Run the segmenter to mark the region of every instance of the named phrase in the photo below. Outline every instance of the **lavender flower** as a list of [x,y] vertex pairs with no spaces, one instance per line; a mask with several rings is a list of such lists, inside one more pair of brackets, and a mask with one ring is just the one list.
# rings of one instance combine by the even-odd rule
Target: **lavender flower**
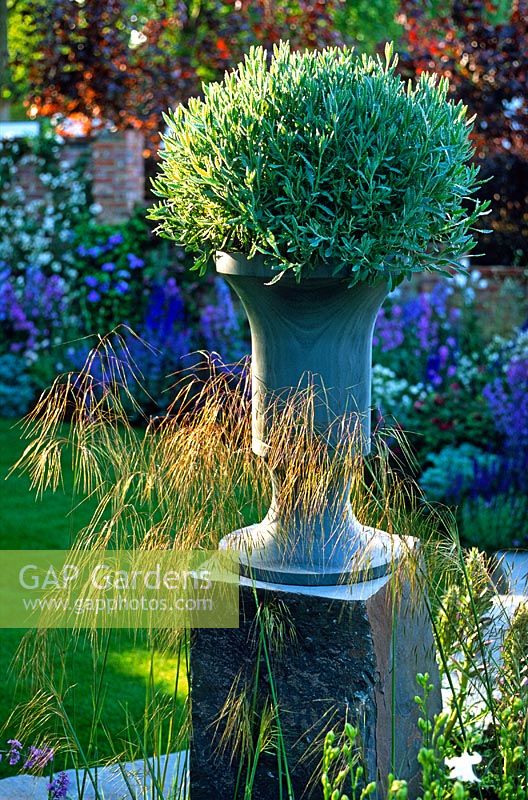
[[11,746],[8,755],[8,759],[11,766],[18,764],[21,759],[21,751],[23,746],[21,742],[15,739],[8,739],[7,744]]
[[70,780],[66,772],[60,772],[47,786],[47,790],[50,794],[50,800],[63,800],[66,798],[70,783]]
[[41,748],[31,746],[25,762],[23,766],[24,769],[43,769],[54,757],[54,750],[46,745]]

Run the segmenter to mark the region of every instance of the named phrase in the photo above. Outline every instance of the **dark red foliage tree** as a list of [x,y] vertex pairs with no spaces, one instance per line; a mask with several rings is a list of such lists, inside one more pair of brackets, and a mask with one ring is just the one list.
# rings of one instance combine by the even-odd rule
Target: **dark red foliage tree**
[[476,160],[481,166],[481,175],[486,181],[479,194],[492,202],[492,211],[486,221],[494,236],[481,236],[479,249],[484,255],[481,263],[525,266],[528,262],[528,0],[513,0],[508,13],[501,12],[496,2],[489,0],[453,0],[436,4],[436,13],[431,13],[430,5],[414,0],[403,0],[399,20],[404,29],[401,71],[405,77],[414,78],[423,70],[434,71],[449,78],[452,96],[462,100],[476,117],[473,136],[476,148]]
[[33,89],[30,101],[35,113],[47,116],[81,114],[89,121],[100,119],[111,122],[119,128],[130,126],[158,129],[162,110],[200,91],[201,82],[221,77],[224,71],[237,63],[251,44],[271,45],[282,38],[290,39],[294,47],[320,47],[341,41],[332,24],[332,15],[340,0],[291,0],[282,3],[270,0],[204,0],[200,3],[165,0],[152,6],[152,15],[141,22],[142,43],[134,48],[130,48],[130,32],[137,24],[129,3],[119,0],[55,0],[41,9],[42,26],[39,53],[31,73]]
[[528,82],[528,0],[513,0],[510,13],[497,22],[498,8],[489,0],[458,0],[442,5],[443,11],[433,16],[427,12],[427,5],[416,0],[403,0],[400,19],[404,27],[404,55],[402,61],[402,72],[411,78],[425,70],[432,70],[449,77],[452,93],[463,100],[477,117],[473,138],[480,156],[508,151],[528,155],[528,99],[526,89]]
[[[34,112],[44,116],[59,114],[66,116],[78,114],[88,119],[109,121],[120,127],[147,123],[153,111],[148,84],[153,82],[155,76],[146,72],[141,75],[141,62],[129,48],[130,28],[127,24],[121,0],[90,0],[86,4],[67,0],[56,0],[40,9],[41,31],[38,56],[31,71],[32,93],[29,100]],[[158,84],[157,91],[159,96],[167,86]],[[142,92],[138,91],[141,79]]]

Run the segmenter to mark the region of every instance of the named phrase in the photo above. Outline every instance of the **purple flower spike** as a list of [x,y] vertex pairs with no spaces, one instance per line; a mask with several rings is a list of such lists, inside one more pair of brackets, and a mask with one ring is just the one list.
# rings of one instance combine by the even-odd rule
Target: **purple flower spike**
[[63,800],[66,798],[70,782],[68,775],[64,772],[60,772],[47,786],[47,790],[50,794],[52,800]]
[[445,367],[446,364],[449,357],[449,348],[445,345],[441,345],[439,348],[438,352],[440,360],[440,364],[442,368]]
[[524,451],[528,449],[528,359],[521,358],[510,362],[504,377],[498,378],[486,385],[483,391],[483,395],[487,402],[497,430],[504,438],[505,450],[514,458]]
[[27,757],[23,767],[25,769],[34,769],[38,770],[42,769],[53,759],[54,755],[53,749],[47,746],[43,746],[41,749],[34,746],[31,746]]
[[15,739],[11,739],[6,742],[10,745],[10,749],[8,755],[9,764],[12,766],[17,765],[21,758],[21,751],[23,746],[20,741]]

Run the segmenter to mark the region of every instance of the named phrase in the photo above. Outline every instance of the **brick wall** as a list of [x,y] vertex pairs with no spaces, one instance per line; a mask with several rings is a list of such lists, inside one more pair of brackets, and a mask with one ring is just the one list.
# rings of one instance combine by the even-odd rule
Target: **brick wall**
[[[46,197],[48,192],[47,188],[41,181],[36,166],[36,159],[32,154],[27,154],[18,162],[16,170],[16,183],[24,192],[25,197],[28,202],[35,200],[40,200]],[[68,142],[61,146],[60,157],[61,165],[66,169],[74,165],[78,159],[89,152],[89,143],[85,140],[72,140],[72,143]]]
[[128,130],[121,133],[103,133],[93,140],[91,166],[94,202],[103,207],[100,216],[102,220],[115,222],[125,220],[137,203],[143,203],[145,176],[143,152],[144,146],[143,134],[135,130]]
[[[511,280],[516,282],[528,292],[528,269],[521,267],[514,267],[499,265],[494,266],[486,265],[480,265],[477,258],[471,261],[470,272],[476,271],[480,274],[480,280],[486,282],[482,289],[488,293],[499,291],[502,286],[506,281]],[[404,282],[402,285],[405,291],[409,286],[412,286],[412,291],[429,291],[434,287],[437,282],[446,280],[445,276],[434,273],[425,272],[414,275],[411,284]]]
[[[471,262],[471,270],[477,270],[480,276],[478,281],[471,281],[470,285],[474,292],[474,301],[484,331],[491,336],[496,334],[509,336],[512,328],[523,326],[528,319],[528,269],[521,267],[479,265],[477,258]],[[417,291],[429,291],[439,282],[449,282],[449,278],[429,273],[421,273],[414,276],[411,282],[403,282],[401,286],[405,297]]]
[[[61,147],[60,159],[65,169],[71,167],[83,155],[87,155],[87,168],[92,177],[92,185],[94,200],[101,208],[99,219],[105,222],[118,222],[126,220],[135,206],[144,203],[145,188],[144,143],[143,133],[133,130],[128,130],[123,132],[102,134],[90,140],[74,139],[66,141]],[[46,196],[46,189],[40,181],[33,162],[29,157],[21,163],[17,170],[17,182],[24,191],[29,202]]]

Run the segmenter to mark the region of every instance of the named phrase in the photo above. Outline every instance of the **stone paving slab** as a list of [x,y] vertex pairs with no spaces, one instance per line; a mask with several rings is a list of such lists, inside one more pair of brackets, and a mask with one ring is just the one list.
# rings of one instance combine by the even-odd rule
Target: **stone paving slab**
[[503,572],[508,582],[509,593],[513,595],[528,595],[528,551],[501,551],[497,553],[497,557],[500,561]]
[[[148,769],[145,780],[145,765],[143,760],[129,762],[124,765],[131,788],[128,789],[120,768],[116,765],[99,768],[97,774],[99,797],[105,800],[145,800],[156,795],[152,793],[152,783]],[[186,790],[188,783],[187,767],[188,755],[185,751],[161,757],[156,763],[154,768],[157,775],[161,775],[166,767],[164,786],[164,800],[183,800],[189,794]],[[48,800],[47,786],[49,778],[19,775],[0,780],[0,800]],[[71,788],[68,794],[68,800],[79,800],[92,800],[96,797],[94,789],[88,777],[84,792],[79,794],[74,770],[68,770]],[[82,772],[79,780],[82,781]]]
[[[501,662],[501,651],[504,638],[513,617],[520,604],[528,601],[528,551],[500,551],[495,554],[499,565],[497,589],[498,593],[494,598],[491,614],[486,629],[486,638],[491,643],[489,667],[494,671],[498,668]],[[482,698],[484,694],[483,685],[479,684],[469,690],[469,704],[473,703],[476,707],[483,704]],[[444,678],[442,689],[443,704],[446,709],[450,706],[451,689]],[[452,675],[453,682],[457,686],[457,676]]]

